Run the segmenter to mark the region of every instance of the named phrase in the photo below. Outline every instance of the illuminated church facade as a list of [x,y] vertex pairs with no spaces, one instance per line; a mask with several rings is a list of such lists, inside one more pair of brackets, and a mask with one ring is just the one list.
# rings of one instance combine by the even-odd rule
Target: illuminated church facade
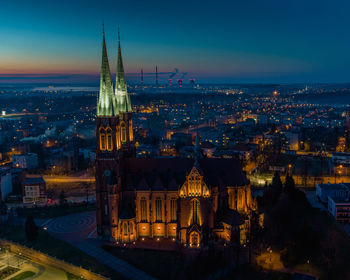
[[238,231],[242,243],[250,224],[250,215],[255,209],[255,204],[251,194],[250,184],[237,161],[232,159],[203,158],[200,153],[198,137],[196,141],[193,159],[183,158],[136,158],[134,142],[131,104],[127,89],[122,59],[119,34],[118,35],[118,56],[115,88],[111,78],[104,32],[103,33],[102,58],[100,88],[97,104],[96,136],[97,144],[95,169],[96,169],[97,232],[100,237],[125,243],[154,238],[158,240],[164,238],[173,240],[189,247],[200,247],[210,239],[230,241],[233,233]]

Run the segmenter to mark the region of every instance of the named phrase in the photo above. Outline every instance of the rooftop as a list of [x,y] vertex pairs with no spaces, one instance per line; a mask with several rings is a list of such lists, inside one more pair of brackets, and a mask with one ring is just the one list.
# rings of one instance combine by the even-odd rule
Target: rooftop
[[45,183],[44,179],[40,176],[41,177],[27,177],[23,182],[24,185],[39,184],[45,184]]

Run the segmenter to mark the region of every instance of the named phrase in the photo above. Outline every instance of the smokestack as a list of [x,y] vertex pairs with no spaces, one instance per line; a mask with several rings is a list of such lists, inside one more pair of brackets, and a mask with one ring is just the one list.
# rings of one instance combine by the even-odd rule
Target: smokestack
[[156,86],[158,86],[158,70],[156,65]]
[[179,87],[183,87],[182,86],[183,79],[178,79],[178,83]]
[[141,69],[141,83],[142,87],[144,83],[143,71],[142,67]]
[[173,86],[172,85],[172,79],[168,79],[169,87]]
[[195,83],[195,81],[192,77],[189,81],[191,85],[194,85]]

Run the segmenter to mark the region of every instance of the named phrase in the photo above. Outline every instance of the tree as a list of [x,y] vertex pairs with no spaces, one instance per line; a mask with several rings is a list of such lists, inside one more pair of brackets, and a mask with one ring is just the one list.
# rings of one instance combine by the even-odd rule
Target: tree
[[38,234],[38,228],[36,225],[32,216],[28,216],[26,220],[25,227],[26,236],[28,241],[32,242],[37,240]]
[[273,178],[271,187],[277,192],[281,193],[282,191],[282,189],[283,185],[278,172],[276,171],[275,170],[274,176]]
[[293,177],[288,174],[286,177],[285,183],[284,186],[284,192],[289,194],[295,190],[295,183]]
[[272,179],[272,184],[270,185],[266,188],[265,189],[263,197],[263,204],[265,208],[269,208],[274,205],[275,205],[279,198],[281,194],[283,189],[283,185],[278,172],[276,171],[274,174],[273,181]]

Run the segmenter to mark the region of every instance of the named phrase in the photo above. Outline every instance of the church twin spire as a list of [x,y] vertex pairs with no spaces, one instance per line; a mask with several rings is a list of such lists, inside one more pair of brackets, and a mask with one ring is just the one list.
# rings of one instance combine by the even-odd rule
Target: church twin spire
[[121,51],[120,40],[120,36],[119,27],[118,29],[118,56],[117,65],[116,78],[115,93],[117,100],[118,104],[117,102],[119,112],[132,112],[130,97],[127,92],[127,89],[123,64]]
[[113,81],[112,83],[105,39],[104,24],[103,26],[103,35],[102,58],[100,80],[100,87],[97,108],[97,116],[108,116],[106,117],[116,116],[122,112],[132,112],[130,98],[127,92],[127,88],[124,71],[121,52],[120,41],[120,35],[118,29],[118,56],[116,78],[115,91],[113,91]]

